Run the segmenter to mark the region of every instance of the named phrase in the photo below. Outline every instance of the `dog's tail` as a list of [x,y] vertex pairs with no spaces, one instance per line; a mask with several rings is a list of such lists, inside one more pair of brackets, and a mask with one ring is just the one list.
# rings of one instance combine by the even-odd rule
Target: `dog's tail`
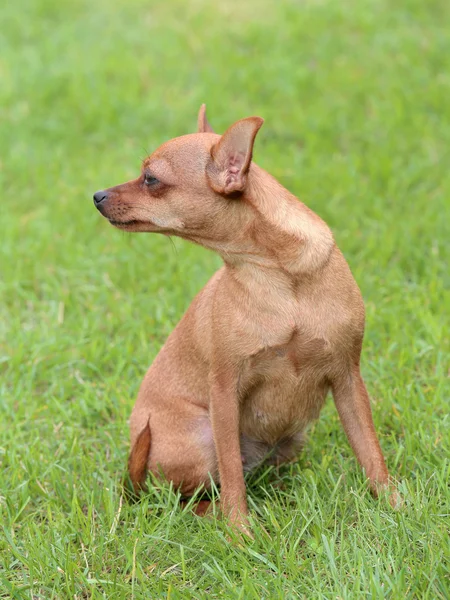
[[128,462],[128,485],[124,485],[133,496],[138,496],[141,491],[146,491],[146,487],[145,483],[147,475],[147,469],[148,457],[150,452],[151,442],[151,434],[149,421],[146,426],[140,433],[131,451]]

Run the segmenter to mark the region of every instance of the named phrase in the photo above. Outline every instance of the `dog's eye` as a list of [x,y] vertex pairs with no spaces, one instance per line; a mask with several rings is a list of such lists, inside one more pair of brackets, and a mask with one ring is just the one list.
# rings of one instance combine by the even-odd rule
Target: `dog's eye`
[[144,179],[144,183],[148,186],[152,186],[160,182],[159,181],[156,177],[155,177],[150,174],[145,174]]

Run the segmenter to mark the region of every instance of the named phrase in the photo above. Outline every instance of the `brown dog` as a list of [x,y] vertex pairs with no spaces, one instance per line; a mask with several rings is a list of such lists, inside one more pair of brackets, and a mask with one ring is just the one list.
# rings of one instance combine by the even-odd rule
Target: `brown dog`
[[[364,329],[364,306],[357,284],[326,223],[252,161],[254,139],[264,120],[256,116],[237,121],[222,136],[214,134],[207,121],[203,104],[198,116],[198,133],[169,140],[144,161],[139,178],[93,195],[97,209],[117,228],[133,232],[157,232],[187,239],[220,253],[225,263],[197,296],[168,339],[145,376],[131,416],[131,447],[129,474],[135,490],[144,487],[147,470],[171,480],[187,497],[200,487],[209,488],[211,479],[221,485],[221,507],[232,523],[245,530],[247,509],[244,473],[267,459],[277,464],[294,459],[298,454],[306,426],[319,415],[327,394],[331,389],[339,415],[354,452],[367,475],[374,493],[389,486],[389,477],[374,428],[368,395],[359,368]],[[390,499],[394,505],[398,499],[394,490]]]

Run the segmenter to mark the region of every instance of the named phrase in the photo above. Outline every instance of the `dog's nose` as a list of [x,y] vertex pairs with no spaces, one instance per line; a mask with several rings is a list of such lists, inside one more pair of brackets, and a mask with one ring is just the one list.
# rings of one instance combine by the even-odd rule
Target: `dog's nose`
[[94,203],[96,207],[100,207],[98,206],[103,203],[108,197],[108,195],[106,191],[102,190],[101,191],[97,191],[93,196]]

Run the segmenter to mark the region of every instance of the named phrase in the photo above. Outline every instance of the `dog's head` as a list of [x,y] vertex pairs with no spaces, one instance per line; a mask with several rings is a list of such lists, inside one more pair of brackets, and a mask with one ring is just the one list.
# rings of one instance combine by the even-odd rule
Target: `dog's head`
[[259,117],[249,117],[236,122],[221,136],[214,133],[207,121],[203,104],[198,115],[198,133],[183,136],[166,142],[144,160],[140,175],[137,179],[94,193],[94,205],[116,228],[132,232],[157,232],[175,235],[203,243],[207,236],[221,235],[221,225],[231,218],[238,218],[239,209],[239,198],[246,189],[255,137],[264,120]]

